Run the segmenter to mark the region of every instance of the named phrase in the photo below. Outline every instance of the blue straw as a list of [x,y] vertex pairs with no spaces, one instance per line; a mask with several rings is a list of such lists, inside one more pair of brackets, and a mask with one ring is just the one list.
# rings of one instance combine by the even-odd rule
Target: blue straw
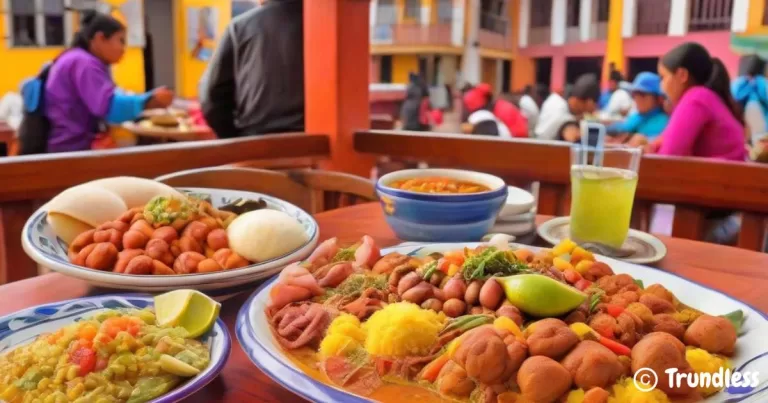
[[584,165],[587,165],[588,160],[589,142],[589,133],[590,129],[597,129],[598,135],[595,151],[594,166],[602,166],[603,162],[604,147],[606,132],[606,128],[602,123],[582,121],[580,125],[581,131],[582,131],[581,142],[583,153]]

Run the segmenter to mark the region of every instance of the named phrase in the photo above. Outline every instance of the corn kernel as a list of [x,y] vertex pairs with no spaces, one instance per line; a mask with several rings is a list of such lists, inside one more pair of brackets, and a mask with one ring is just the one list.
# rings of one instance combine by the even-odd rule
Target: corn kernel
[[47,388],[51,383],[51,379],[47,377],[45,377],[38,382],[37,389],[42,391],[43,390]]
[[7,401],[13,401],[20,391],[18,387],[12,384],[7,388],[0,394],[0,399]]
[[80,368],[78,365],[74,365],[70,367],[69,367],[66,374],[66,378],[69,382],[70,381],[74,380],[78,375]]
[[564,271],[568,269],[573,269],[573,267],[570,262],[566,260],[559,257],[555,257],[553,260],[553,266],[559,270]]
[[73,400],[81,396],[85,390],[85,385],[82,383],[78,383],[77,385],[67,391],[67,398],[71,400]]

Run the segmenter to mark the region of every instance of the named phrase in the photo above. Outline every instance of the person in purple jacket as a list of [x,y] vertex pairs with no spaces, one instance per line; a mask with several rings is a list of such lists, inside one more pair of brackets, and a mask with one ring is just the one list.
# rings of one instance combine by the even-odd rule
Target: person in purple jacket
[[145,94],[130,95],[116,87],[110,72],[110,65],[118,63],[125,53],[126,27],[120,22],[111,16],[93,11],[84,11],[81,23],[81,29],[75,36],[72,46],[58,57],[51,66],[45,88],[45,115],[50,123],[50,131],[46,148],[48,153],[89,150],[97,134],[104,131],[104,123],[116,124],[136,119],[144,109],[169,107],[173,99],[173,92],[166,88],[161,87]]
[[658,67],[662,89],[672,103],[673,109],[668,124],[658,140],[650,144],[649,150],[663,155],[705,157],[737,161],[745,161],[747,154],[745,143],[745,129],[740,110],[731,96],[729,75],[723,63],[717,58],[713,58],[703,46],[697,43],[685,43],[673,49],[662,57]]

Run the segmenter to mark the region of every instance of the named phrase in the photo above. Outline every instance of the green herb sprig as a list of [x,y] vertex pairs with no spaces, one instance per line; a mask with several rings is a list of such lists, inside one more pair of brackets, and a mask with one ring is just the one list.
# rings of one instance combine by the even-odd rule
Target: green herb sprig
[[465,280],[469,281],[487,278],[496,275],[501,276],[505,276],[530,272],[528,265],[521,261],[515,258],[513,254],[502,251],[494,247],[489,247],[478,254],[467,257],[462,267],[462,272]]

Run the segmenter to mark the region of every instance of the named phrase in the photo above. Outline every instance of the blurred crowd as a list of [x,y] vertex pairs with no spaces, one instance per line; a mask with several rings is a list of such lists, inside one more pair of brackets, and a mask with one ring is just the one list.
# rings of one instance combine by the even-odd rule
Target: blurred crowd
[[[602,123],[606,128],[606,142],[644,148],[645,152],[666,155],[714,158],[737,161],[768,159],[764,146],[768,143],[768,91],[765,74],[766,62],[756,56],[747,57],[742,75],[732,80],[722,62],[711,56],[705,47],[697,43],[684,43],[661,57],[656,71],[639,72],[631,83],[611,64],[607,88],[602,90],[597,75],[586,74],[579,77],[560,94],[540,84],[528,86],[518,93],[495,95],[489,84],[467,85],[460,90],[462,132],[473,135],[496,136],[503,138],[533,138],[552,141],[579,142],[583,136],[597,136],[583,130],[582,121]],[[412,75],[401,114],[404,130],[430,131],[439,114],[430,108],[429,91],[420,76]]]

